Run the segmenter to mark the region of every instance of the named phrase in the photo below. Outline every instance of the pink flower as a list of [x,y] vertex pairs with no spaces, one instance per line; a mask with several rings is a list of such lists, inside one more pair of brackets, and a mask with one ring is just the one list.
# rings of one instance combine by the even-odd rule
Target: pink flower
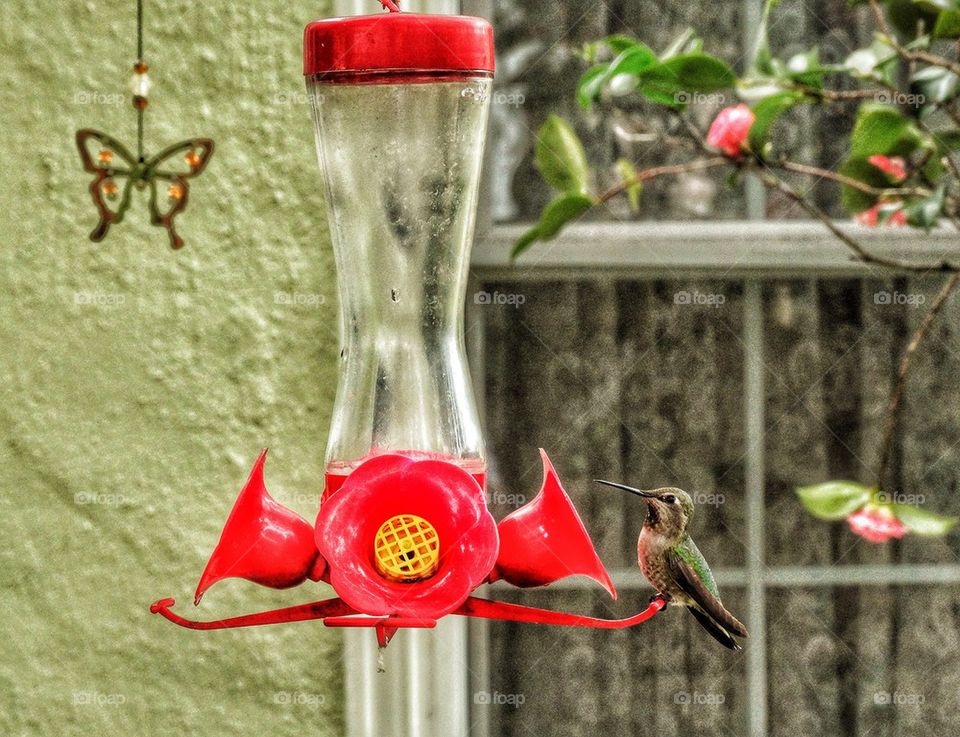
[[891,227],[901,227],[907,225],[907,219],[906,212],[902,209],[898,209],[887,218],[886,224]]
[[[859,223],[871,227],[875,227],[881,223],[889,227],[901,227],[907,225],[907,219],[906,212],[901,208],[899,208],[900,202],[895,202],[877,203],[872,207],[859,213],[854,216],[854,220]],[[890,210],[893,206],[898,208],[891,213]],[[885,218],[881,222],[881,215]]]
[[885,174],[895,183],[901,182],[907,177],[907,173],[905,160],[901,157],[889,157],[877,154],[868,157],[867,161]]
[[906,527],[896,518],[890,508],[869,504],[847,517],[847,521],[853,533],[873,543],[880,543],[885,542],[892,538],[902,538],[907,531]]
[[748,133],[755,119],[755,114],[746,104],[723,108],[712,123],[707,134],[707,143],[723,152],[726,156],[734,158],[741,156],[744,151]]

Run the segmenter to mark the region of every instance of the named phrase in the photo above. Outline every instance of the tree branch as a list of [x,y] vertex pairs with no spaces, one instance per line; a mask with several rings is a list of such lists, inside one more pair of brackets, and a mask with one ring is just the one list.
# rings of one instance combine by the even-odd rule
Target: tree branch
[[930,196],[931,192],[923,187],[891,188],[878,188],[830,170],[786,160],[780,160],[772,165],[779,168],[807,175],[830,180],[846,185],[869,194],[882,197]]
[[914,63],[919,61],[930,65],[948,70],[960,76],[960,63],[954,62],[946,58],[926,51],[909,49],[902,45],[890,28],[878,0],[868,0],[871,6],[879,28],[890,44],[897,52],[900,57],[909,62]]
[[882,488],[889,466],[906,385],[913,359],[918,349],[927,337],[938,315],[957,286],[960,282],[960,273],[955,272],[945,282],[911,339],[901,358],[899,366],[896,385],[886,409],[886,421],[876,482],[878,488]]
[[750,165],[750,169],[755,172],[766,187],[779,191],[795,202],[810,215],[818,220],[854,254],[859,261],[902,271],[925,273],[932,271],[949,272],[958,272],[958,267],[945,261],[936,263],[923,263],[876,255],[867,250],[861,243],[841,229],[827,214],[788,184],[761,167],[761,165],[755,163]]
[[730,161],[721,155],[706,159],[698,159],[678,164],[659,166],[646,169],[639,172],[631,179],[614,186],[598,196],[597,201],[601,203],[605,203],[634,186],[661,176],[675,175],[728,165]]

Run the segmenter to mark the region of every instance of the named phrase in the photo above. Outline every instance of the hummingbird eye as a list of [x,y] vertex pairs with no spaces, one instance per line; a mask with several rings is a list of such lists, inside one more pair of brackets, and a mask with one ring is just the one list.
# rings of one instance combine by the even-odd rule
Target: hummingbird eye
[[668,504],[672,504],[676,503],[677,499],[674,495],[668,494],[662,497],[663,501]]

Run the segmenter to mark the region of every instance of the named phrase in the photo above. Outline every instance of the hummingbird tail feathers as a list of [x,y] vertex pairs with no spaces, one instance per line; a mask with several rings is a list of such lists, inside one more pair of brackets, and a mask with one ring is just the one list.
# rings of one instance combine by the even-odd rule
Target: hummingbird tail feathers
[[665,557],[667,568],[674,580],[684,593],[704,612],[714,621],[723,628],[740,637],[747,637],[748,633],[744,625],[726,609],[720,600],[715,588],[706,583],[703,576],[686,560],[675,549]]
[[733,651],[739,651],[743,649],[734,639],[731,634],[722,627],[707,614],[697,607],[691,605],[688,609],[702,627],[716,640],[725,647]]

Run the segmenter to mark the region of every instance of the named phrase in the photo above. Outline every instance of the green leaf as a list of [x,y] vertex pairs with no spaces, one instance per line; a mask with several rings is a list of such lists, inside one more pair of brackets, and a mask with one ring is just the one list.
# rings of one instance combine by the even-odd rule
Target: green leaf
[[859,110],[851,137],[851,145],[850,158],[865,158],[873,154],[894,155],[907,155],[920,145],[922,139],[914,124],[892,107],[875,104],[863,104]]
[[824,86],[824,78],[826,74],[834,73],[845,69],[844,65],[824,65],[819,62],[819,49],[815,47],[808,51],[796,54],[787,61],[786,68],[786,74],[787,78],[799,84],[820,89]]
[[596,204],[596,198],[577,192],[570,192],[561,195],[548,204],[542,213],[539,222],[533,227],[524,233],[514,246],[511,255],[511,259],[515,259],[527,250],[537,241],[548,241],[555,237],[567,223],[581,216]]
[[736,75],[724,62],[710,55],[701,53],[686,53],[671,57],[661,63],[651,66],[640,75],[638,91],[644,96],[656,102],[674,107],[681,107],[691,101],[693,95],[732,87],[736,81]]
[[681,89],[691,92],[709,92],[732,87],[736,81],[736,75],[728,65],[719,59],[707,54],[696,52],[677,55],[665,60],[660,65],[649,68],[644,76],[647,80],[657,77],[674,79]]
[[916,36],[919,27],[929,30],[935,26],[939,10],[931,5],[925,5],[913,0],[886,0],[886,14],[891,25],[907,38],[912,39]]
[[796,91],[785,91],[764,98],[752,108],[755,118],[748,135],[748,142],[751,150],[759,155],[763,155],[764,149],[767,144],[771,128],[779,116],[797,104],[805,100],[804,94]]
[[623,74],[638,76],[649,67],[657,63],[656,55],[651,49],[641,42],[633,42],[629,47],[620,52],[616,58],[608,64],[595,66],[585,73],[578,84],[577,98],[583,106],[589,108],[590,104],[598,99],[605,88],[613,78]]
[[[618,172],[624,184],[635,181],[637,176],[637,170],[633,163],[626,159],[621,158],[616,163]],[[637,182],[627,187],[626,192],[631,211],[635,213],[639,212],[640,208],[640,203],[639,199],[643,188],[642,182]]]
[[855,76],[893,83],[892,74],[897,65],[898,57],[897,51],[890,45],[889,40],[877,35],[869,47],[858,49],[847,56],[842,65],[848,71]]
[[958,523],[958,518],[941,515],[908,505],[896,503],[891,505],[894,514],[912,533],[922,536],[943,537]]
[[546,181],[555,189],[562,192],[586,192],[588,188],[589,167],[583,145],[572,127],[561,117],[551,114],[538,132],[535,153],[535,164]]
[[773,57],[770,48],[768,33],[769,19],[772,9],[779,4],[779,0],[766,0],[760,23],[758,27],[753,49],[753,63],[750,76],[767,76],[776,77],[773,67]]
[[[876,188],[886,188],[891,185],[881,170],[869,163],[865,158],[849,159],[839,167],[838,172],[842,175]],[[841,188],[841,201],[844,208],[851,213],[859,213],[872,207],[878,200],[877,196],[842,183]]]
[[614,53],[618,54],[640,43],[634,38],[621,34],[614,34],[603,39],[603,43],[607,45]]
[[819,484],[798,488],[796,492],[805,508],[815,517],[828,520],[837,520],[842,519],[859,509],[870,500],[873,489],[858,483],[846,481],[831,481]]
[[595,99],[599,96],[606,81],[604,77],[609,64],[598,64],[588,69],[582,76],[579,81],[576,96],[578,102],[584,109],[590,109]]
[[660,54],[660,59],[665,60],[681,53],[693,51],[698,51],[702,44],[701,40],[697,37],[693,28],[688,27],[675,38],[674,38]]
[[913,201],[905,209],[908,224],[918,227],[929,229],[936,225],[944,207],[946,186],[941,184],[930,196]]
[[920,105],[930,103],[940,103],[950,100],[955,97],[960,86],[960,77],[948,70],[936,67],[926,67],[913,75],[910,81],[911,91],[923,97],[916,103]]
[[933,32],[935,38],[955,38],[960,37],[960,9],[952,8],[939,13]]

